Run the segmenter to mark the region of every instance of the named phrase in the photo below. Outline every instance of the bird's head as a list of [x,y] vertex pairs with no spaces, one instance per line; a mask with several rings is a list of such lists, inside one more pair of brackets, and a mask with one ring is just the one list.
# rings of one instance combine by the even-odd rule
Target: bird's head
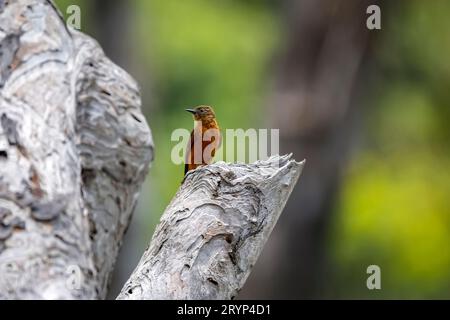
[[206,122],[211,121],[215,119],[215,114],[212,108],[213,107],[203,105],[197,107],[193,109],[186,109],[186,111],[192,113],[195,120],[198,121]]

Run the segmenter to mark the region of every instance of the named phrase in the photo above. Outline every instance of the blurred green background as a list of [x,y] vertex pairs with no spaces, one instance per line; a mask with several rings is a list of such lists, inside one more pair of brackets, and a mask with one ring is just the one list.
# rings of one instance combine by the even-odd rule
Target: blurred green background
[[[112,284],[111,298],[116,294],[140,258],[162,213],[177,189],[183,176],[183,167],[170,163],[171,133],[176,128],[192,128],[192,121],[184,108],[202,104],[214,106],[222,128],[280,128],[282,153],[293,152],[297,160],[308,159],[305,171],[240,298],[450,298],[450,129],[448,121],[450,117],[450,36],[450,1],[399,1],[261,0],[192,0],[178,1],[144,0],[73,1],[56,0],[63,15],[70,4],[80,5],[82,14],[82,31],[96,38],[109,56],[137,79],[142,89],[143,109],[153,133],[155,144],[155,158],[129,231],[124,242]],[[382,15],[382,30],[368,31],[365,26],[366,8],[371,2],[380,4]],[[366,268],[373,263],[381,267],[382,290],[368,290]]]

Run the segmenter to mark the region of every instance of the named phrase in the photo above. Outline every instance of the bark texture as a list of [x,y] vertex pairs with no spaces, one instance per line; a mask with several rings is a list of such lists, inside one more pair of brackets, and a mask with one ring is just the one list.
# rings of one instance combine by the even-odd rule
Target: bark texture
[[[93,39],[67,27],[50,0],[0,1],[0,299],[103,299],[107,293],[108,281],[142,184],[153,156],[153,144],[150,130],[141,112],[140,93],[135,81],[125,72],[110,61]],[[249,165],[219,163],[201,168],[189,173],[180,189],[161,219],[150,246],[120,295],[118,299],[233,299],[245,282],[301,173],[304,163],[297,163],[289,156],[277,157]]]
[[0,1],[0,299],[96,299],[105,297],[108,282],[117,254],[153,154],[153,145],[150,130],[140,110],[140,94],[135,81],[125,72],[110,61],[95,41],[81,33],[68,29],[51,2],[44,0]]
[[283,209],[285,204],[301,173],[304,163],[296,162],[289,156],[273,157],[265,161],[259,161],[253,164],[226,164],[221,162],[203,167],[188,173],[183,184],[163,215],[150,244],[134,272],[118,297],[120,299],[233,299],[243,286],[247,278]]

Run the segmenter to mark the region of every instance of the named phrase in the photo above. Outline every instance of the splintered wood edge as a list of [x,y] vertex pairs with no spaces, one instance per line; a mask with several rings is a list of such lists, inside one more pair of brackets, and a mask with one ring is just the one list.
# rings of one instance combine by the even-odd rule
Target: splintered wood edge
[[276,156],[251,164],[229,164],[221,162],[199,168],[189,173],[184,182],[162,216],[149,247],[119,295],[117,299],[233,299],[243,286],[278,219],[290,195],[298,180],[305,163],[292,160],[292,155]]

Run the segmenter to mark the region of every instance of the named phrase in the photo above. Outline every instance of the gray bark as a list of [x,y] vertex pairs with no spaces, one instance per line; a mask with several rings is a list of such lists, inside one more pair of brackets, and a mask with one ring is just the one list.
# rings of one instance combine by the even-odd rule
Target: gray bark
[[153,145],[150,130],[140,110],[140,94],[135,81],[106,57],[96,42],[87,36],[68,28],[49,0],[18,0],[14,1],[0,1],[0,287],[0,299],[95,299],[105,297],[109,277],[153,153]]
[[[150,130],[141,112],[140,94],[134,79],[110,61],[93,39],[68,28],[50,1],[42,0],[0,1],[0,299],[101,299],[105,297],[111,273],[142,184],[153,156],[153,144]],[[163,216],[150,245],[118,299],[155,299],[168,298],[201,299],[233,298],[243,286],[300,175],[303,165],[292,160],[290,156],[276,157],[250,165],[218,163],[190,172]]]
[[[152,71],[142,67],[142,62],[138,57],[139,52],[133,48],[140,48],[142,44],[139,41],[139,37],[136,37],[134,32],[136,8],[135,1],[119,0],[90,0],[85,2],[83,20],[84,22],[88,21],[89,31],[93,33],[90,35],[98,41],[106,55],[113,61],[132,74],[139,78],[140,82],[147,83],[152,77]],[[128,278],[135,266],[131,261],[138,261],[143,251],[140,228],[145,223],[148,218],[149,212],[143,212],[137,207],[123,240],[123,244],[118,255],[114,271],[112,274],[107,299],[114,299]],[[144,116],[147,112],[151,116],[153,108],[156,104],[153,103],[153,94],[146,84],[142,93],[142,100],[147,102],[143,108]],[[149,36],[145,38],[146,43],[151,40]],[[151,192],[143,190],[140,192]],[[139,204],[142,206],[143,202]]]
[[201,168],[187,174],[183,184],[163,215],[150,244],[134,272],[118,297],[120,299],[233,299],[243,286],[247,278],[283,209],[285,204],[301,173],[304,163],[295,162],[290,155],[281,157],[277,156],[248,165],[242,164],[226,164],[221,162]]

